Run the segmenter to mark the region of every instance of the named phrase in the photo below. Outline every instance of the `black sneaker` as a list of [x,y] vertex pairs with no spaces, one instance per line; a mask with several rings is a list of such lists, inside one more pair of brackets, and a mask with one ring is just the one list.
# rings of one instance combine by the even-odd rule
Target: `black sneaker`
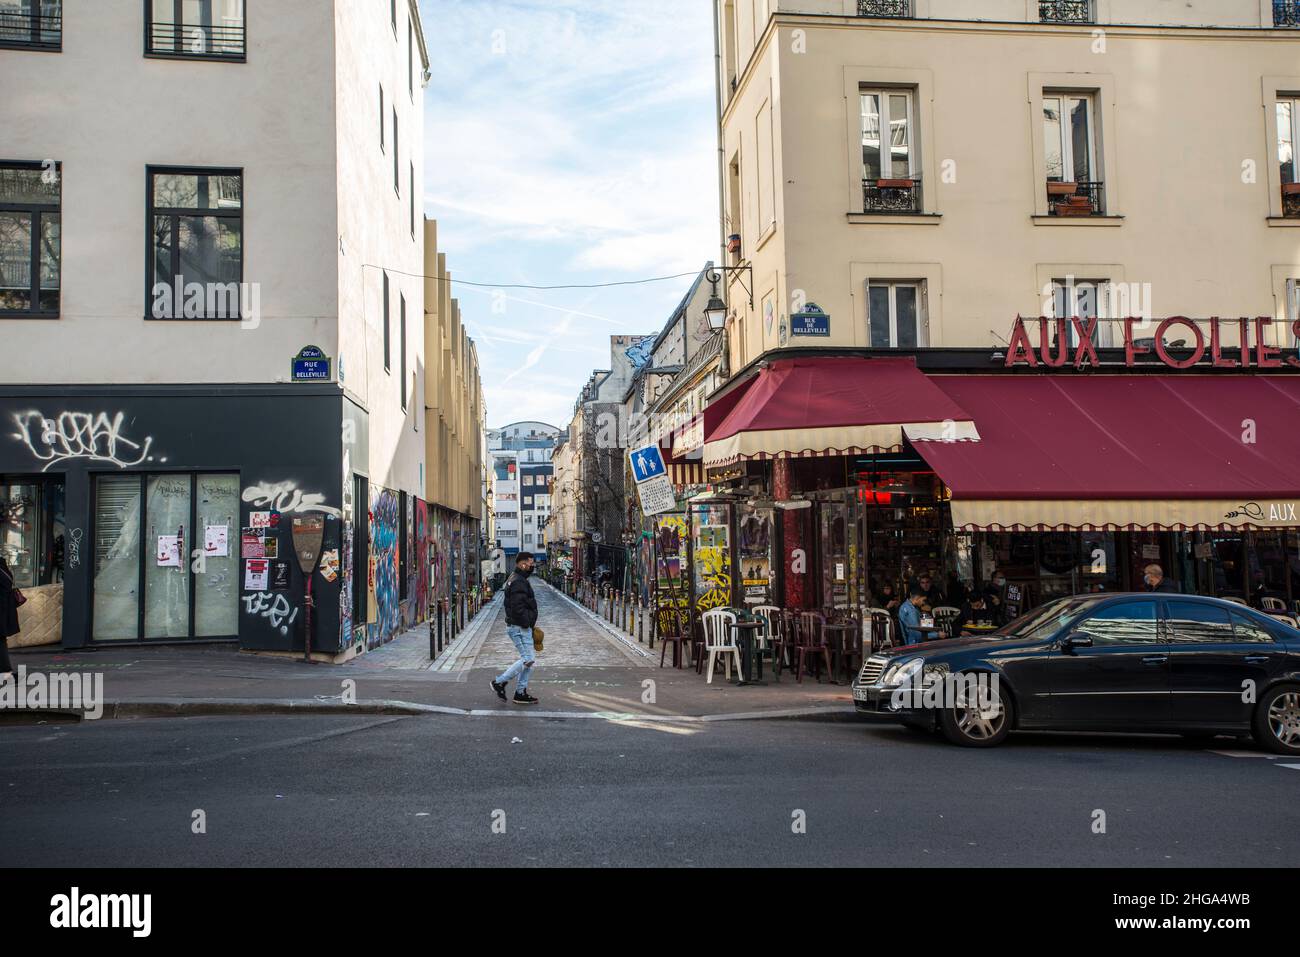
[[502,701],[506,701],[506,695],[507,683],[498,683],[494,678],[490,683],[493,691]]
[[514,703],[522,705],[532,705],[538,703],[538,699],[529,695],[525,692],[517,692],[514,694],[513,699]]

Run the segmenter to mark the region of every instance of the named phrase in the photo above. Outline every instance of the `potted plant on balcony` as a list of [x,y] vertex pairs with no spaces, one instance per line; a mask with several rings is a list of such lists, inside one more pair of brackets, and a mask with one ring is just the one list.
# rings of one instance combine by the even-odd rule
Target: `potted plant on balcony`
[[735,254],[739,253],[741,246],[741,238],[739,234],[733,234],[728,237],[727,244],[727,249],[729,253]]
[[876,181],[876,187],[879,189],[912,189],[916,181],[912,179],[889,179],[881,178]]
[[1048,195],[1055,197],[1064,197],[1074,195],[1078,189],[1078,184],[1074,182],[1049,181],[1047,184]]
[[1300,182],[1295,182],[1291,183],[1286,183],[1282,184],[1282,189],[1283,195],[1291,196],[1300,195]]

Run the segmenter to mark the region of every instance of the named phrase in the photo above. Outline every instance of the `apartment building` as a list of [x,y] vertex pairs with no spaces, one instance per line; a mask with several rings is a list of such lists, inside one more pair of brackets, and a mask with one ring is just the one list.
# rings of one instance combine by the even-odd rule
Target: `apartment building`
[[496,544],[502,549],[509,565],[519,552],[532,552],[539,563],[547,560],[548,533],[552,508],[553,469],[552,458],[561,431],[554,426],[536,421],[521,421],[488,432],[488,453],[493,463],[493,491],[495,506]]
[[1300,414],[1300,195],[1294,156],[1300,116],[1300,2],[1275,0],[716,0],[719,162],[730,378],[711,393],[704,414],[704,463],[714,492],[706,513],[685,515],[693,556],[708,545],[710,581],[725,583],[694,600],[735,605],[754,596],[791,607],[866,608],[883,583],[903,588],[927,571],[953,595],[1005,578],[1008,610],[1083,591],[1140,589],[1145,565],[1158,562],[1183,590],[1253,600],[1266,593],[1290,603],[1300,596],[1300,444],[1290,423]]
[[[75,645],[235,639],[246,649],[345,657],[384,642],[422,613],[416,598],[420,568],[408,530],[426,488],[424,233],[420,196],[426,47],[416,1],[278,0],[273,9],[254,0],[39,0],[0,0],[0,403],[0,494],[8,504],[0,545],[43,611],[24,631]],[[306,633],[306,585],[294,543],[314,572],[312,630]]]
[[[1099,346],[1121,341],[1112,320],[1125,314],[1296,318],[1296,282],[1300,277],[1300,202],[1293,156],[1300,119],[1300,4],[1287,0],[718,0],[725,237],[731,283],[734,369],[776,348],[844,346],[887,350],[1007,345],[1015,316],[1097,315]],[[1275,345],[1295,342],[1281,321],[1268,332]],[[1109,301],[1114,289],[1132,293],[1125,302]]]
[[429,600],[458,607],[478,584],[485,552],[484,453],[486,412],[477,347],[465,330],[445,255],[438,250],[436,222],[426,220],[423,224],[425,237],[424,352],[429,369],[424,378],[427,511],[424,536],[418,539],[427,547],[430,573]]

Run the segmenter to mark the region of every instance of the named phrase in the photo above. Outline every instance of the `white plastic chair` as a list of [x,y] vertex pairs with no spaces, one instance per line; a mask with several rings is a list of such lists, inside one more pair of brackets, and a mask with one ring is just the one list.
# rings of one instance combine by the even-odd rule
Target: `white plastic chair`
[[1223,600],[1244,606],[1249,607],[1248,603],[1245,599],[1229,596],[1223,596]]
[[1286,606],[1284,601],[1280,599],[1272,597],[1261,597],[1261,609],[1268,611],[1287,612]]
[[[751,610],[756,618],[763,624],[763,628],[756,634],[755,639],[759,648],[769,652],[774,668],[776,664],[776,646],[779,640],[782,626],[782,618],[781,609],[777,606],[765,605],[767,606],[757,606]],[[789,657],[787,647],[785,658]]]
[[706,683],[711,684],[716,658],[720,653],[723,657],[726,677],[730,681],[730,662],[734,656],[739,674],[741,670],[741,660],[733,629],[737,619],[736,613],[723,609],[714,609],[704,613],[701,618],[704,634],[704,644],[708,662]]
[[951,606],[940,606],[932,609],[932,613],[935,619],[936,627],[940,629],[941,633],[953,637],[960,637],[951,634],[947,627],[961,616],[961,609]]

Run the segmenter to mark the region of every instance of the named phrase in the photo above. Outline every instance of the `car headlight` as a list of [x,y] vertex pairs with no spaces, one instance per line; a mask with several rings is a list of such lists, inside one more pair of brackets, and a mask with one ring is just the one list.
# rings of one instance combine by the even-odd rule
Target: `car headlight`
[[882,687],[897,687],[911,683],[914,678],[923,668],[924,659],[917,657],[895,662],[887,669],[881,679]]
[[947,663],[929,663],[924,665],[921,684],[926,687],[942,682],[946,677],[951,669]]

